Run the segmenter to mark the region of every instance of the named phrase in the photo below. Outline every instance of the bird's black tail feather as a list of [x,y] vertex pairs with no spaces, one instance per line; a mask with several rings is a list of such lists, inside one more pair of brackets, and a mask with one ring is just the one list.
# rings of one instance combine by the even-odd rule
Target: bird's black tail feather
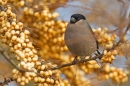
[[98,51],[100,50],[96,50],[99,55],[102,54]]

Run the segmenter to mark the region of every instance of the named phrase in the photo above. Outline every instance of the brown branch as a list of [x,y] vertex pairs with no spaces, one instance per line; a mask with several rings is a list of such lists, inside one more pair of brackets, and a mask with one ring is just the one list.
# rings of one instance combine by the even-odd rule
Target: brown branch
[[61,69],[61,68],[74,65],[81,63],[82,63],[92,60],[97,60],[95,59],[100,58],[104,55],[102,54],[99,55],[88,59],[86,59],[83,61],[79,60],[81,61],[77,61],[74,63],[70,62],[72,63],[63,64],[60,66],[51,68],[51,70]]
[[[90,61],[90,60],[95,60],[98,59],[98,58],[101,59],[104,54],[100,54],[100,55],[87,59],[84,60],[84,62],[81,61],[76,61],[75,63],[70,62],[72,63],[62,64],[61,66],[53,67],[53,68],[51,68],[51,70],[56,70],[56,69],[60,69],[64,67],[67,67],[67,66],[72,66],[72,65],[75,65],[80,63],[84,63],[84,62]],[[120,39],[113,47],[110,49],[108,51],[115,49],[117,46],[119,46],[120,43],[125,42],[123,41],[123,38]],[[125,36],[128,30],[129,30],[129,27],[127,27],[127,29],[125,31],[123,36]],[[130,26],[129,24],[128,26]],[[130,24],[130,23],[129,23]]]
[[5,8],[1,5],[0,4],[0,9],[1,11],[5,11]]
[[[49,70],[54,70],[63,68],[69,66],[75,65],[81,63],[87,62],[91,60],[101,59],[104,54],[103,53],[97,56],[91,57],[93,58],[86,59],[83,61],[79,60],[81,61],[77,61],[74,63],[70,62],[72,63],[63,64],[60,66],[54,67]],[[119,40],[116,45],[113,46],[109,51],[117,47],[122,41],[123,40]]]
[[[80,61],[76,61],[75,63],[70,62],[72,63],[63,64],[60,66],[54,67],[50,69],[52,70],[61,69],[61,68],[74,65],[81,63],[83,63],[91,60],[95,60],[98,59],[96,58],[101,59],[104,54],[103,53],[99,55],[88,59],[85,59],[84,62]],[[107,51],[109,51],[114,49],[118,46],[119,46],[120,43],[124,42],[123,38],[127,33],[128,29],[129,31],[130,25],[130,14],[129,17],[129,22],[127,27],[123,35],[118,42],[114,45],[113,46],[112,48]]]
[[11,66],[12,65],[17,69],[24,72],[26,71],[22,69],[15,65],[13,61],[11,60],[10,59],[10,58],[7,53],[8,52],[4,52],[0,47],[0,53],[5,57],[8,62],[10,62]]
[[19,67],[12,61],[7,53],[8,52],[3,52],[5,51],[0,48],[0,53],[5,57],[8,62],[18,70],[22,72],[33,72],[38,75],[38,76],[43,77],[40,73],[36,72],[35,72],[32,70],[26,70]]
[[[91,57],[93,58],[86,59],[83,61],[77,61],[74,63],[70,62],[72,63],[63,64],[59,66],[51,68],[50,70],[54,70],[64,68],[65,67],[74,65],[82,63],[87,62],[91,60],[94,60],[102,58],[102,57],[104,54],[103,53],[97,56]],[[33,72],[37,74],[39,76],[44,77],[42,75],[38,73],[33,71],[34,70],[26,70],[19,67],[11,60],[10,59],[9,54],[8,56],[7,52],[5,52],[1,49],[0,48],[0,52],[8,61],[9,62],[17,69],[23,72]],[[110,50],[112,50],[116,48],[118,46],[119,46],[120,43],[124,42],[123,39],[123,38],[127,33],[128,29],[129,31],[130,24],[130,20],[129,23],[123,35],[120,39]],[[0,9],[3,10],[5,9],[0,5]]]
[[13,81],[13,79],[9,77],[9,79],[8,79],[4,77],[4,82],[0,82],[0,86],[3,86],[8,85],[9,82]]

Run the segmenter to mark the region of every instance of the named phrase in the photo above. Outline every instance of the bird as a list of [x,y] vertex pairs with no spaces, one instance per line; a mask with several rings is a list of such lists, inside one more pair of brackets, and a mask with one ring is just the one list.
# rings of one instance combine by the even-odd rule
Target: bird
[[[94,35],[93,31],[92,30],[92,29],[84,16],[85,15],[79,14],[75,14],[71,15],[69,23],[68,23],[66,28],[64,37],[65,43],[70,52],[75,55],[78,56],[80,56],[80,58],[83,62],[86,56],[91,56],[96,50],[99,54],[100,52],[98,50],[98,43],[95,36]],[[77,58],[76,56],[76,60],[75,58],[73,61],[77,60]]]

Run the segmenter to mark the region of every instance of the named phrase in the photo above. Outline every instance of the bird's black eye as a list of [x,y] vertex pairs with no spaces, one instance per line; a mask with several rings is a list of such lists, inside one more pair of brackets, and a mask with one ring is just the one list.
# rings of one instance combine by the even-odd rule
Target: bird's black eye
[[76,21],[77,20],[73,17],[70,18],[70,23],[75,23]]

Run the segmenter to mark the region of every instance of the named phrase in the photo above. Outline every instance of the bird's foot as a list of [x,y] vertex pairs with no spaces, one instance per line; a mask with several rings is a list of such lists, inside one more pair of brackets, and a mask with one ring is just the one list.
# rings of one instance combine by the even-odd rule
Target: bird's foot
[[78,60],[77,57],[77,55],[72,62],[72,65],[75,65]]
[[84,61],[86,56],[81,56],[83,57],[80,57],[82,63],[84,63]]

